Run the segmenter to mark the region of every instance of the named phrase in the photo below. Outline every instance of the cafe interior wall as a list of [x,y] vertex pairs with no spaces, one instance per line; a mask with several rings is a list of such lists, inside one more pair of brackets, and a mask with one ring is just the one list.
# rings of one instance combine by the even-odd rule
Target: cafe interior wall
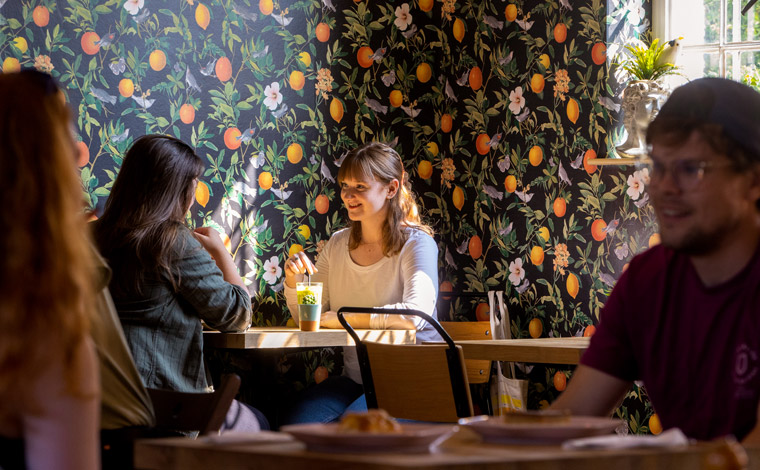
[[[190,143],[207,164],[188,221],[193,226],[209,225],[219,229],[253,295],[257,325],[284,325],[289,318],[282,293],[282,266],[290,251],[304,249],[315,257],[332,232],[346,224],[335,179],[341,156],[360,143],[375,140],[391,142],[403,157],[410,180],[438,240],[441,289],[459,291],[505,290],[515,337],[577,336],[591,333],[610,290],[632,256],[654,243],[656,226],[646,193],[647,175],[630,167],[594,166],[588,159],[607,156],[622,137],[618,120],[621,85],[608,73],[617,45],[649,30],[651,6],[647,0],[518,1],[506,0],[410,0],[406,2],[335,0],[7,0],[0,8],[0,55],[5,73],[20,66],[49,71],[62,83],[76,118],[81,178],[90,208],[100,213],[129,144],[147,133],[169,133]],[[215,362],[277,387],[251,387],[251,401],[268,404],[340,371],[340,351],[214,354]],[[531,378],[530,407],[544,406],[565,388],[570,370],[538,366],[521,370]],[[634,387],[618,413],[634,432],[649,432],[652,411],[641,389]],[[453,315],[459,319],[483,318],[486,308],[455,301]]]

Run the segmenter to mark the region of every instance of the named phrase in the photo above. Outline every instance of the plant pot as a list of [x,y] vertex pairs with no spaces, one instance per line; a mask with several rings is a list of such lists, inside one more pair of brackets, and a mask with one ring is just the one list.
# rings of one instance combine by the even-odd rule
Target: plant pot
[[627,133],[627,140],[622,144],[615,147],[618,153],[626,157],[639,157],[647,154],[646,141],[646,130],[649,124],[655,117],[670,94],[669,90],[656,81],[646,80],[636,80],[630,82],[623,91],[622,96],[623,123]]

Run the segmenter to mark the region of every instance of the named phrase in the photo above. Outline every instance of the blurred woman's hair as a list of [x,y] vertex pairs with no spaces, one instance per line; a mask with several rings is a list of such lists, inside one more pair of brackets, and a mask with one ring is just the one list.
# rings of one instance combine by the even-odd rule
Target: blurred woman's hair
[[163,135],[147,135],[137,139],[126,153],[123,163],[113,186],[103,214],[95,224],[95,240],[102,254],[108,261],[115,274],[110,288],[116,296],[140,294],[140,287],[148,274],[165,274],[176,290],[178,281],[172,268],[176,252],[173,248],[181,229],[186,228],[185,215],[193,200],[197,179],[203,171],[203,163],[190,146],[175,138]]
[[[68,372],[73,370],[74,350],[88,334],[92,317],[94,269],[84,213],[83,189],[76,167],[77,154],[71,118],[63,94],[51,76],[31,69],[0,75],[0,194],[4,205],[1,212],[0,259],[0,404],[15,403],[9,399],[26,400],[38,373],[43,371],[52,354],[63,354],[63,362]],[[81,395],[76,385],[81,380],[72,373],[66,373],[69,393]]]
[[[383,228],[383,252],[385,256],[391,256],[399,252],[408,238],[404,229],[408,227],[419,229],[432,236],[433,232],[432,228],[422,222],[418,205],[411,190],[411,185],[400,155],[389,145],[379,142],[371,142],[356,148],[349,152],[340,167],[338,175],[338,182],[342,183],[347,177],[358,180],[375,180],[388,185],[394,180],[399,181],[399,189],[389,201],[387,216]],[[361,222],[355,221],[350,224],[349,248],[354,249],[358,247],[362,239]]]

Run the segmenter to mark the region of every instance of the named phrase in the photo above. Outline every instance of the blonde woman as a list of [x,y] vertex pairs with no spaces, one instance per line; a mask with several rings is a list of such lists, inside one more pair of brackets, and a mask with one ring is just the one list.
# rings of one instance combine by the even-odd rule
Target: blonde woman
[[0,196],[3,200],[0,269],[0,467],[40,469],[99,469],[99,384],[97,358],[89,334],[93,304],[92,290],[93,272],[83,211],[82,187],[75,169],[76,152],[71,130],[72,123],[61,92],[50,76],[36,71],[0,75]]
[[[285,263],[285,294],[292,317],[298,321],[295,285],[309,272],[313,281],[323,282],[323,311],[321,326],[327,328],[341,328],[335,312],[344,306],[402,308],[417,309],[434,316],[438,284],[437,267],[438,250],[430,228],[421,222],[418,207],[411,192],[407,174],[399,154],[386,144],[373,142],[355,149],[348,154],[342,164],[338,176],[342,199],[351,222],[349,227],[333,234],[321,253],[316,266],[304,252],[294,254]],[[329,422],[338,419],[345,411],[366,409],[357,358],[353,347],[344,350],[344,371],[342,377],[332,377],[306,392],[305,396],[286,413],[286,423],[307,422]],[[346,315],[349,322],[353,327],[374,329],[401,328],[418,329],[418,341],[437,338],[437,334],[421,318],[390,315]]]

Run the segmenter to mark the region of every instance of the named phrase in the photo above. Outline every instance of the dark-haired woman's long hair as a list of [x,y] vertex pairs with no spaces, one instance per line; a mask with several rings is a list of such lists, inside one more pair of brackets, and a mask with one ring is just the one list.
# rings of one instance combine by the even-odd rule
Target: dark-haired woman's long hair
[[203,163],[190,146],[175,138],[161,135],[147,135],[136,140],[127,152],[102,216],[95,224],[95,242],[115,273],[110,289],[115,296],[139,294],[147,274],[165,274],[176,290],[178,280],[172,270],[175,243],[180,232],[185,226],[185,214],[193,199],[197,179],[203,170]]

